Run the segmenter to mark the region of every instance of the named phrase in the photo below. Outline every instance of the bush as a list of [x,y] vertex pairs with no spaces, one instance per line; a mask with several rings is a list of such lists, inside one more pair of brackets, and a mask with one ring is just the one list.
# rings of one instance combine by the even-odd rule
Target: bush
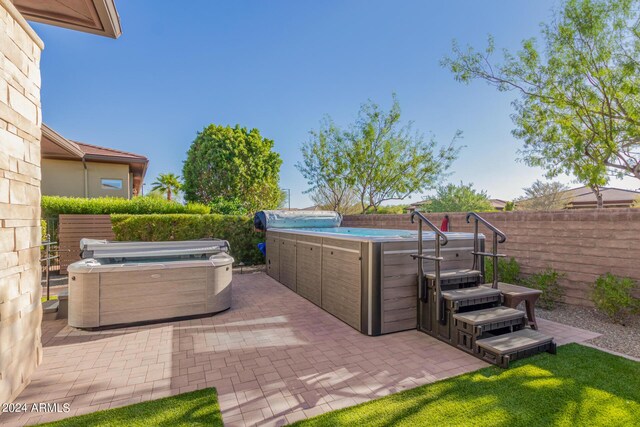
[[41,242],[48,240],[47,237],[47,223],[46,221],[41,219],[40,221],[41,225]]
[[619,323],[623,324],[628,319],[630,315],[640,313],[640,299],[633,296],[632,293],[637,285],[631,278],[621,278],[608,273],[598,278],[594,284],[591,297],[597,309],[605,314],[615,323]]
[[47,218],[56,217],[60,214],[168,214],[175,213],[206,214],[210,212],[207,206],[195,203],[191,204],[183,205],[177,202],[153,197],[136,197],[132,199],[128,199],[112,197],[92,198],[77,198],[54,196],[43,196],[41,201],[42,213],[42,217]]
[[553,310],[564,294],[564,290],[560,286],[558,282],[564,275],[550,268],[548,268],[542,272],[533,274],[522,283],[528,287],[542,291],[541,295],[537,302],[539,306],[545,309]]
[[392,205],[388,206],[379,206],[375,212],[372,208],[365,213],[367,214],[403,214],[407,205]]
[[243,262],[248,265],[264,263],[264,259],[257,247],[258,243],[264,241],[264,235],[254,231],[252,218],[244,216],[222,215],[211,214],[205,215],[177,214],[165,214],[161,215],[112,215],[111,219],[116,240],[125,241],[155,241],[188,240],[206,238],[218,238],[230,241],[231,253],[237,263]]
[[[498,259],[498,280],[502,282],[513,284],[517,284],[521,282],[520,273],[520,267],[518,262],[513,257],[508,260],[501,258]],[[492,282],[493,278],[493,266],[491,257],[485,257],[485,274],[484,279],[486,283]]]
[[210,209],[210,213],[214,214],[229,215],[248,215],[249,213],[240,200],[236,199],[229,199],[221,197],[215,197],[209,205]]

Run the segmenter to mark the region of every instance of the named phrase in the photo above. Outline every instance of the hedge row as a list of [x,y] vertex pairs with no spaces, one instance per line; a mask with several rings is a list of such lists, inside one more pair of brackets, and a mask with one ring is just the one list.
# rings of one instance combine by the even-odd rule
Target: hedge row
[[112,215],[111,220],[116,240],[127,241],[151,241],[188,240],[206,238],[219,238],[229,241],[232,255],[235,259],[236,264],[242,262],[248,265],[264,263],[264,258],[257,248],[258,243],[264,241],[264,235],[254,231],[253,222],[250,217],[242,216],[209,214],[205,215],[175,214],[167,215]]
[[175,214],[179,213],[194,214],[208,214],[210,211],[209,207],[201,204],[191,204],[183,205],[177,202],[155,197],[135,197],[131,199],[118,198],[114,197],[89,198],[78,198],[54,196],[43,196],[41,201],[42,213],[42,217],[47,218],[56,217],[60,214]]

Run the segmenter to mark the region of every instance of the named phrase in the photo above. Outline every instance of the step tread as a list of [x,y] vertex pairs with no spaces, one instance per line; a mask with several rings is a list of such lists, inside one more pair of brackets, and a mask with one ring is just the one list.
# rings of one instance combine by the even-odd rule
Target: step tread
[[493,322],[523,319],[525,313],[519,310],[502,306],[467,312],[454,314],[454,319],[473,325],[480,325]]
[[[498,288],[503,294],[518,295],[537,295],[542,294],[542,291],[526,287],[502,282],[498,282]],[[491,287],[492,283],[480,285],[486,287]]]
[[58,311],[59,304],[59,300],[48,300],[50,301],[45,301],[42,303],[43,309],[43,313],[53,313]]
[[[440,274],[440,279],[449,279],[463,277],[473,277],[480,276],[481,272],[479,270],[467,269],[454,269],[452,270],[442,270]],[[425,277],[429,279],[435,279],[435,271],[425,272]]]
[[485,297],[497,296],[501,294],[500,290],[484,287],[473,287],[461,289],[448,291],[443,291],[442,294],[443,298],[447,300],[456,301],[468,299],[472,298]]
[[491,351],[499,355],[503,355],[523,350],[554,341],[552,337],[531,329],[526,328],[518,331],[483,339],[477,340],[476,344],[479,348],[483,348]]

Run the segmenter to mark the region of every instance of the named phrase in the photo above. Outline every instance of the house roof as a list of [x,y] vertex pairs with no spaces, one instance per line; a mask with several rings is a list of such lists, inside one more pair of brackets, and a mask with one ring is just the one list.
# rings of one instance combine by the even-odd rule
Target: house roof
[[148,164],[148,160],[145,156],[125,151],[70,140],[62,136],[47,125],[42,123],[41,154],[42,158],[48,159],[69,160],[123,164],[127,164],[131,173],[133,174],[133,185],[136,194],[140,194],[142,184]]
[[114,38],[121,36],[121,23],[115,5],[115,0],[11,0],[17,10],[28,20]]
[[[618,203],[633,203],[636,199],[640,197],[640,191],[629,190],[625,189],[607,187],[603,187],[600,191],[602,195],[603,203],[607,204]],[[597,204],[597,199],[591,188],[585,186],[565,191],[570,204],[574,205]]]

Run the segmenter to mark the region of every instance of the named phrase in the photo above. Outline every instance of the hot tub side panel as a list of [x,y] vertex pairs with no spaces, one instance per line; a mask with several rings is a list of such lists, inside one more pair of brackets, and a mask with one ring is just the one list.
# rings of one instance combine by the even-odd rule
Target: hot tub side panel
[[279,260],[279,281],[286,286],[295,292],[296,290],[296,282],[297,280],[296,275],[297,271],[296,262],[296,241],[297,237],[295,234],[287,233],[279,233],[279,252],[278,256]]
[[[381,255],[382,259],[381,263],[381,333],[383,334],[416,328],[417,322],[417,290],[418,286],[417,263],[410,255],[417,252],[417,242],[384,242],[382,246]],[[450,240],[448,244],[441,248],[441,256],[445,257],[441,265],[442,270],[471,268],[473,263],[473,257],[471,253],[473,249],[473,239],[464,240]],[[424,241],[424,250],[426,254],[434,255],[434,241]],[[424,261],[424,272],[433,271],[435,267],[433,261]]]
[[296,246],[296,283],[297,293],[317,305],[322,307],[322,293],[321,289],[322,279],[322,238],[314,236],[301,236],[297,237]]
[[323,238],[322,267],[322,285],[321,294],[322,308],[359,331],[366,332],[362,330],[362,276],[361,253],[361,242],[339,239]]
[[99,285],[99,274],[93,273],[70,273],[68,289],[69,293],[68,320],[69,325],[81,328],[95,328],[100,326],[99,309],[100,302],[99,299],[100,294]]
[[198,315],[207,313],[207,267],[191,267],[186,268],[137,270],[124,272],[110,272],[100,273],[100,326],[126,323],[132,323],[160,319]]
[[231,307],[232,299],[232,264],[207,268],[206,303],[206,313],[215,313],[223,311]]
[[278,282],[280,280],[279,273],[279,254],[280,246],[281,242],[276,233],[271,233],[267,231],[266,236],[266,264],[267,274]]

